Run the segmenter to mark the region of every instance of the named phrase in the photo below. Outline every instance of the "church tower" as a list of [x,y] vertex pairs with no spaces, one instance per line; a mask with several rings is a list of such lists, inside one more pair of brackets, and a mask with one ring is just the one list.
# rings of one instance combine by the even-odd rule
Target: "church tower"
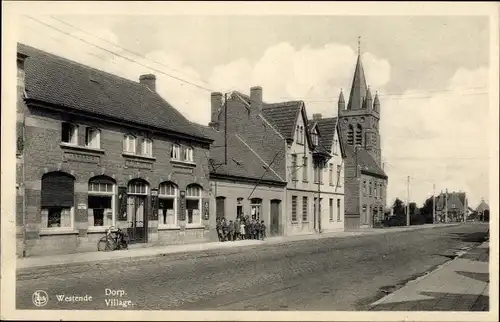
[[340,128],[344,142],[349,145],[361,147],[367,150],[372,156],[379,166],[381,166],[381,155],[379,125],[380,115],[380,102],[377,92],[373,98],[370,89],[367,84],[361,58],[360,49],[358,45],[358,55],[348,102],[346,106],[342,89],[340,93],[338,103],[338,115],[340,123]]

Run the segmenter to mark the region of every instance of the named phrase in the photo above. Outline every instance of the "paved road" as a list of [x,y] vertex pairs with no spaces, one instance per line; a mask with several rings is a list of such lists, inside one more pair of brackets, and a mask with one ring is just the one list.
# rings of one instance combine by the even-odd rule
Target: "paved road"
[[[467,224],[459,226],[344,238],[301,241],[278,245],[254,246],[199,253],[171,255],[153,258],[84,265],[69,268],[33,269],[18,276],[16,300],[18,309],[36,309],[32,302],[32,293],[37,290],[45,290],[50,297],[45,309],[123,309],[117,305],[128,304],[128,308],[137,309],[220,310],[362,310],[384,294],[381,289],[391,289],[449,260],[449,256],[461,248],[476,245],[481,241],[488,226],[480,224]],[[76,296],[92,296],[92,302],[59,302],[55,295]],[[122,294],[105,296],[105,289],[122,290]]]

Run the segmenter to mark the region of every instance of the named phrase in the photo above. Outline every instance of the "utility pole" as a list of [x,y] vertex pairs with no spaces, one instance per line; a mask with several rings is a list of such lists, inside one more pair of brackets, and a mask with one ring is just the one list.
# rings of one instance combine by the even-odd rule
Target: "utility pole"
[[445,223],[448,223],[448,189],[446,189],[445,196]]
[[410,190],[409,192],[410,186],[410,176],[408,176],[407,179],[407,217],[407,226],[410,226]]
[[433,217],[433,222],[435,225],[436,221],[436,214],[435,209],[436,211],[435,202],[435,184],[433,184],[433,213],[432,211]]
[[224,93],[224,138],[225,136],[224,143],[225,162],[224,164],[227,165],[228,158],[227,147],[227,93]]

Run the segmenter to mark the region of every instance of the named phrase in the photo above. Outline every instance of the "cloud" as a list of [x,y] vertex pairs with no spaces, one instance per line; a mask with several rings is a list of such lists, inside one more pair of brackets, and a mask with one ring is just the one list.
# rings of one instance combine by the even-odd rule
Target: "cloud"
[[[432,191],[432,184],[436,183],[436,190],[466,190],[470,195],[471,203],[477,204],[482,196],[488,199],[488,105],[488,97],[482,94],[488,84],[487,68],[468,70],[460,67],[449,80],[448,88],[444,91],[432,93],[409,90],[398,96],[386,92],[385,87],[391,79],[391,66],[388,60],[367,52],[362,55],[367,80],[373,91],[379,90],[381,105],[381,119],[382,153],[385,164],[385,169],[389,176],[388,203],[392,203],[396,197],[406,199],[406,177],[411,176],[411,200],[421,204]],[[72,34],[139,62],[137,64],[56,32],[47,33],[44,37],[32,32],[32,29],[22,29],[21,41],[39,48],[93,67],[136,81],[141,74],[152,73],[157,76],[157,90],[162,96],[189,119],[199,123],[208,124],[210,116],[210,90],[219,91],[240,90],[248,94],[250,86],[261,85],[265,101],[273,102],[302,98],[306,103],[309,115],[320,113],[326,116],[335,116],[337,109],[337,97],[341,87],[348,96],[356,59],[356,52],[351,48],[342,44],[330,43],[320,47],[305,46],[298,48],[286,42],[279,43],[266,49],[256,61],[241,58],[213,68],[211,73],[203,78],[200,73],[185,62],[183,53],[170,51],[167,46],[146,55],[147,59],[140,58],[84,33]],[[118,44],[118,38],[110,29],[85,29],[90,33]],[[176,77],[207,88],[207,90],[179,81]],[[156,71],[140,65],[152,66]]]

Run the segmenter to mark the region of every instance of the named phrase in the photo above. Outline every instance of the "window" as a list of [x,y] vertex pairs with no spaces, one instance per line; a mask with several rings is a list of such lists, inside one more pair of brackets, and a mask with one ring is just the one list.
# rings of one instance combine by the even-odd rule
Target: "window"
[[171,154],[171,158],[174,160],[180,160],[180,146],[176,144],[174,144],[172,145]]
[[298,169],[297,164],[297,156],[296,154],[292,154],[292,180],[296,181],[297,179],[297,173]]
[[334,137],[333,144],[333,154],[336,155],[338,154],[338,140],[335,138]]
[[342,169],[341,165],[337,165],[337,186],[340,187],[342,186],[341,173]]
[[301,141],[298,143],[304,144],[305,140],[304,142],[304,138],[305,132],[304,134],[303,126],[300,126],[300,134],[299,138],[300,137],[299,141]]
[[378,198],[377,184],[375,181],[374,186],[374,197],[377,198]]
[[85,143],[87,147],[96,149],[100,149],[100,132],[98,129],[92,128],[86,128]]
[[314,167],[314,183],[318,183],[320,182],[320,178],[321,170],[318,164],[315,164]]
[[303,167],[302,171],[303,175],[303,181],[306,182],[307,182],[308,178],[308,159],[307,157],[303,157]]
[[356,145],[362,145],[362,128],[360,124],[358,124],[356,128]]
[[237,207],[236,211],[237,215],[237,218],[243,217],[243,202],[244,198],[240,198],[242,197],[238,198],[237,199]]
[[177,213],[177,205],[178,201],[177,194],[177,186],[170,182],[166,182],[159,185],[159,192],[158,196],[159,202],[159,225],[174,227],[179,226],[179,223]]
[[190,184],[186,189],[186,214],[187,224],[201,224],[202,197],[202,190],[200,186],[194,184]]
[[334,184],[333,168],[333,164],[329,164],[329,182],[332,187]]
[[303,197],[302,212],[302,221],[304,222],[308,222],[308,197]]
[[300,143],[300,128],[298,125],[296,128],[296,137],[297,143]]
[[88,222],[89,228],[96,227],[109,227],[115,225],[115,184],[114,180],[106,176],[97,176],[89,180],[88,187]]
[[371,198],[372,194],[372,182],[369,182],[369,195]]
[[297,222],[297,196],[292,196],[292,201],[291,199],[292,204],[291,208],[292,212],[291,218],[292,222]]
[[341,199],[337,199],[337,221],[341,221]]
[[334,220],[333,207],[333,200],[331,197],[329,200],[329,220],[332,221]]
[[131,135],[126,135],[124,139],[123,150],[124,152],[129,153],[135,153],[136,151],[136,140],[135,136]]
[[148,138],[144,138],[142,141],[142,154],[146,156],[151,156],[153,155],[152,150],[152,140]]
[[64,122],[62,124],[62,136],[61,141],[64,143],[76,145],[78,144],[78,126],[75,125],[70,123]]
[[312,140],[314,145],[316,145],[317,146],[319,142],[318,134],[315,132],[314,131],[311,135]]
[[188,162],[193,162],[193,148],[190,147],[186,147],[184,151],[184,160]]
[[258,198],[252,198],[250,202],[251,214],[251,218],[259,221],[260,220],[260,216],[262,209],[262,199]]
[[41,182],[41,221],[42,229],[51,229],[51,230],[64,228],[68,229],[73,227],[74,197],[74,178],[68,174],[59,171],[47,173],[43,176]]
[[353,145],[354,143],[354,130],[352,125],[350,125],[348,126],[347,137],[347,142],[349,145]]
[[148,184],[145,182],[140,180],[136,180],[128,184],[128,194],[137,194],[144,195],[148,194]]
[[367,185],[366,181],[363,181],[363,195],[366,196],[367,194]]

